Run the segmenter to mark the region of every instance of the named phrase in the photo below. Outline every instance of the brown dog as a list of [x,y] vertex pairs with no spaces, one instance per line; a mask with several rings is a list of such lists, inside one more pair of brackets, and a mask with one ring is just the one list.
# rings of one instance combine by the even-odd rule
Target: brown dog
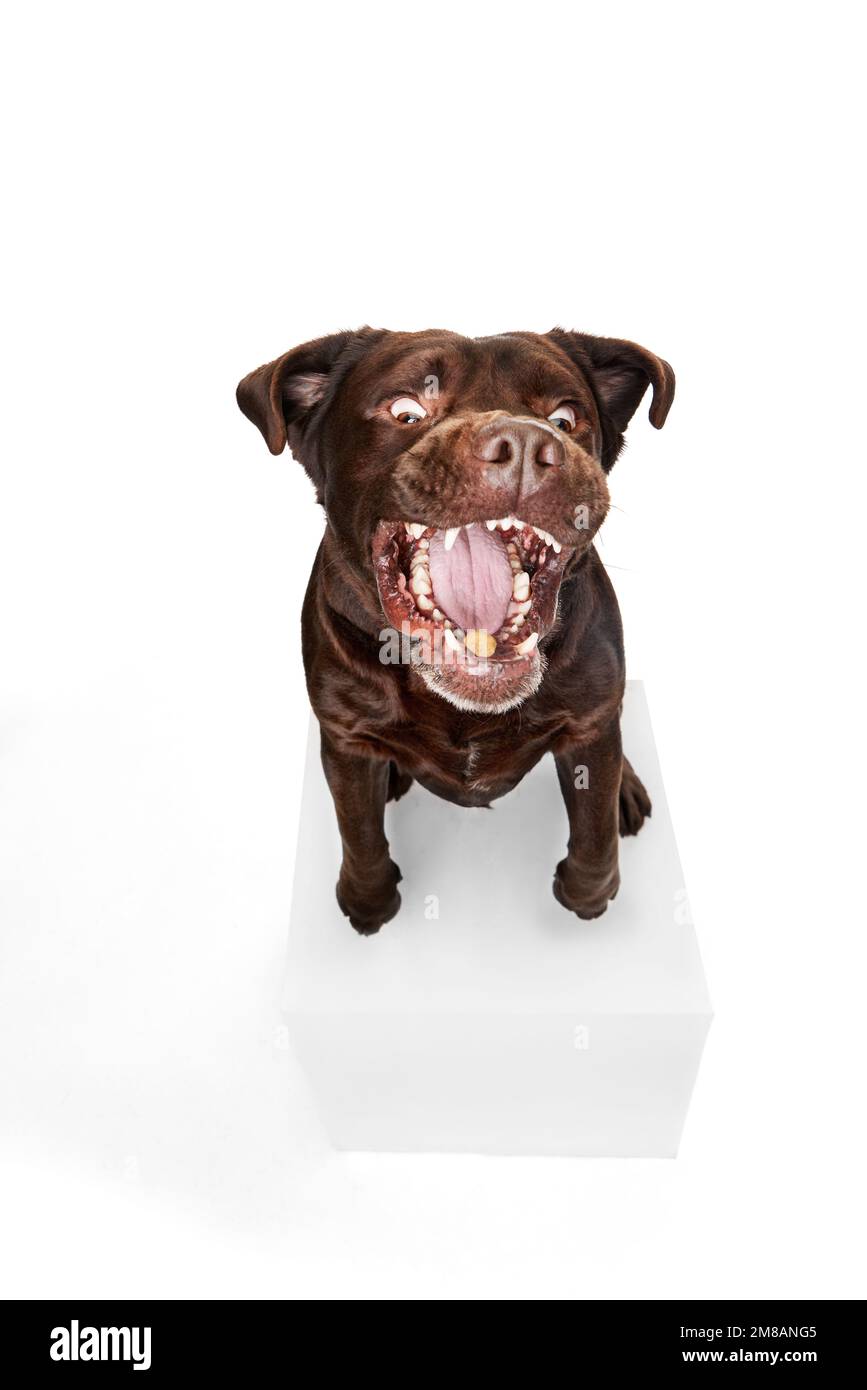
[[277,455],[288,443],[315,483],[328,520],[305,598],[301,625],[309,696],[321,727],[323,765],[336,810],[344,850],[336,896],[357,931],[372,934],[399,909],[398,872],[384,833],[384,806],[417,782],[462,806],[483,806],[513,788],[547,751],[553,752],[570,825],[567,853],[555,870],[554,893],[563,906],[585,919],[601,916],[618,889],[618,834],[635,834],[651,810],[647,794],[622,752],[619,721],[625,679],[621,621],[615,595],[592,541],[610,506],[606,477],[623,444],[623,433],[649,383],[652,387],[651,423],[661,429],[675,394],[670,365],[636,344],[560,330],[469,339],[448,332],[394,333],[366,328],[306,343],[247,376],[238,386],[238,403]]

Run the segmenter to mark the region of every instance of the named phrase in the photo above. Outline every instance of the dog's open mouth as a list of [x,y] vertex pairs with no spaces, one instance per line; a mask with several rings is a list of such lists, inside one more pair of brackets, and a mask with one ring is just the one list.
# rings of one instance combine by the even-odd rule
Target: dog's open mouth
[[381,602],[388,621],[412,643],[413,659],[428,667],[459,668],[465,674],[499,686],[495,701],[506,697],[505,687],[540,666],[536,647],[553,623],[566,552],[550,532],[511,516],[442,529],[417,521],[381,522],[374,535],[373,556]]

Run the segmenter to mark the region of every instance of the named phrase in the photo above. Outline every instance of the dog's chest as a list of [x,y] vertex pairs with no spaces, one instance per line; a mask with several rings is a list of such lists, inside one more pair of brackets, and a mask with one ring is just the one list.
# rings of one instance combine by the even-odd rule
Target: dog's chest
[[482,750],[478,744],[470,742],[462,752],[462,776],[464,780],[472,781],[475,775],[475,771],[477,767],[481,757]]
[[472,740],[457,749],[457,769],[459,778],[463,786],[473,793],[485,793],[493,790],[496,785],[503,782],[502,753],[498,759],[493,750],[480,741]]

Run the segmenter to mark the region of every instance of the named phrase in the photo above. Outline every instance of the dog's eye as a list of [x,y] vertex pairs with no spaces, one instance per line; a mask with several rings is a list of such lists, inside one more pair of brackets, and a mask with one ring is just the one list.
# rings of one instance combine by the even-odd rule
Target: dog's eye
[[569,406],[564,404],[558,407],[547,419],[561,430],[568,433],[575,429],[576,421],[575,411]]
[[411,398],[400,398],[391,405],[390,412],[401,424],[416,424],[426,417],[427,412],[417,401]]

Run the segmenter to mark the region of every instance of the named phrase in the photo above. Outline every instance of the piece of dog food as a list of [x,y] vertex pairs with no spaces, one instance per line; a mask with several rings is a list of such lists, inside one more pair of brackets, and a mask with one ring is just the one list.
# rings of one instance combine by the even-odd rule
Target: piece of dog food
[[486,658],[492,656],[496,648],[496,640],[484,629],[469,629],[466,634],[465,644],[467,648],[477,656]]

